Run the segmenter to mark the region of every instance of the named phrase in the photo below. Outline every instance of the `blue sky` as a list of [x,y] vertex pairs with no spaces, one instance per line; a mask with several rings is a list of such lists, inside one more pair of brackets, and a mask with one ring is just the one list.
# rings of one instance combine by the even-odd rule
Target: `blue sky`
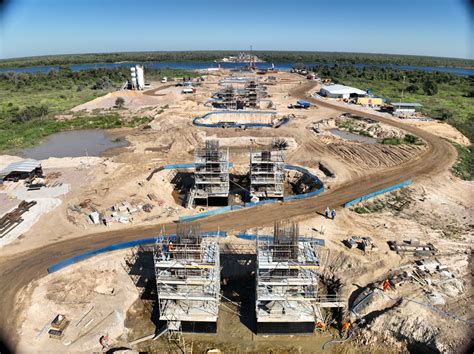
[[359,52],[428,55],[467,58],[474,58],[473,39],[474,27],[467,6],[467,0],[337,0],[296,0],[292,1],[242,0],[237,1],[225,0],[143,0],[9,0],[0,15],[0,58],[55,54],[112,52],[123,51],[198,50],[217,50],[226,49],[247,50],[251,44],[254,49]]

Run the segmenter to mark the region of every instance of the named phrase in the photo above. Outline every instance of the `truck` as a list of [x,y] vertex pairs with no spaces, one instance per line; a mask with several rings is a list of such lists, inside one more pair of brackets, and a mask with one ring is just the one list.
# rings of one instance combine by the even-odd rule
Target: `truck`
[[193,87],[188,87],[184,88],[181,92],[183,94],[192,94],[196,92],[196,89]]
[[308,102],[303,100],[298,100],[296,104],[290,104],[289,103],[288,108],[305,109],[309,108],[312,105]]

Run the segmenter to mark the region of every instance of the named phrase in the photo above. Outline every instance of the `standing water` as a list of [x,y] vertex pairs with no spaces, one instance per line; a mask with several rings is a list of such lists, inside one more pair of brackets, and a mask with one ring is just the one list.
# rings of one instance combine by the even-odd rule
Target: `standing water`
[[344,139],[368,144],[374,144],[378,143],[378,140],[372,137],[369,137],[349,132],[340,130],[336,128],[330,129],[331,133]]
[[51,157],[76,157],[89,155],[90,156],[98,156],[107,150],[128,145],[127,139],[112,139],[102,130],[78,130],[76,131],[70,131],[54,134],[49,137],[42,143],[35,147],[22,150],[20,153],[27,158],[37,159],[39,160]]

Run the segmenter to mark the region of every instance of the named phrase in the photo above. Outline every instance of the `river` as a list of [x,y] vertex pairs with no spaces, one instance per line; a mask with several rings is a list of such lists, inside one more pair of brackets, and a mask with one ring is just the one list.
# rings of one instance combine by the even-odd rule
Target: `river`
[[[147,62],[143,64],[147,68],[152,68],[156,69],[165,68],[181,69],[190,70],[203,69],[220,66],[227,69],[247,67],[248,63],[221,63],[219,64],[209,61],[203,62]],[[474,69],[468,68],[444,67],[421,66],[391,65],[381,64],[377,67],[387,67],[404,70],[417,70],[429,72],[437,72],[450,73],[461,76],[474,76]],[[82,64],[73,64],[69,65],[72,71],[77,71],[96,68],[109,68],[128,67],[134,63],[129,62],[122,62],[118,63],[104,63]],[[50,65],[48,66],[20,67],[14,68],[0,69],[0,73],[5,72],[27,73],[48,72],[53,69],[58,69],[59,65]],[[284,71],[289,71],[293,65],[292,63],[275,63],[275,68]],[[266,68],[270,67],[271,63],[256,63],[257,68]],[[362,68],[366,66],[374,66],[365,64],[354,64],[353,67]],[[314,63],[306,63],[302,66],[314,66]]]

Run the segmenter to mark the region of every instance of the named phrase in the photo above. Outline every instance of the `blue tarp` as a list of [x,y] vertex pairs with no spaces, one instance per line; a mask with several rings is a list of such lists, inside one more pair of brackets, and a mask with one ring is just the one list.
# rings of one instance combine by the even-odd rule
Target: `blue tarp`
[[[304,237],[299,237],[298,239],[299,241],[308,242],[312,242],[317,244],[320,246],[325,246],[325,240],[316,238]],[[239,238],[247,240],[256,240],[257,234],[239,233],[236,236]],[[271,235],[258,235],[258,239],[265,241],[271,241],[273,240],[273,236]]]
[[179,217],[179,222],[184,222],[196,220],[202,218],[212,216],[230,211],[232,210],[232,206],[225,206],[227,207],[222,207],[217,209],[208,211],[193,215],[187,216],[183,216]]
[[[154,244],[158,239],[170,238],[173,242],[177,236],[174,234],[164,236],[148,238],[139,240],[136,240],[114,244],[98,249],[83,253],[61,261],[52,265],[47,269],[48,273],[52,273],[62,269],[73,264],[97,255],[109,252],[133,247],[141,245],[150,244]],[[207,232],[200,235],[203,237],[223,237],[227,236],[227,232],[220,231],[218,232]]]
[[[171,164],[162,166],[161,169],[169,170],[170,169],[191,169],[195,168],[195,163],[183,163],[181,164]],[[233,163],[231,162],[229,162],[229,167],[233,167]]]
[[[241,209],[251,207],[263,205],[272,204],[280,201],[277,199],[270,199],[257,202],[250,202],[240,205],[228,206],[208,211],[193,215],[180,217],[179,220],[181,222],[187,222],[197,220],[203,218],[212,216],[227,212]],[[307,198],[315,196],[323,192],[324,188],[323,184],[318,177],[314,175],[306,169],[302,167],[288,164],[285,164],[285,169],[290,170],[295,170],[308,175],[313,181],[316,185],[320,185],[321,187],[311,192],[303,194],[286,197],[283,198],[283,201],[291,201],[291,200]],[[177,165],[167,165],[163,168],[167,168],[167,166],[174,166],[177,168],[185,168],[183,167],[176,167],[177,166],[194,165],[192,164],[179,164]]]

